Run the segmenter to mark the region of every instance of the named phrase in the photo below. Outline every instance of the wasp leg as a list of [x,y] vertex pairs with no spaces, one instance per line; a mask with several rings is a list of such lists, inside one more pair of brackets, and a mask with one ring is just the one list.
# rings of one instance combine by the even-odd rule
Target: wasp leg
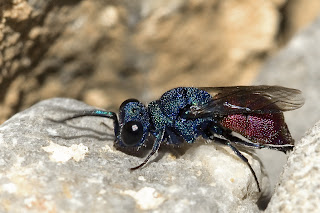
[[143,162],[139,165],[135,167],[129,169],[131,170],[135,170],[140,168],[147,164],[151,157],[159,150],[161,142],[162,142],[164,136],[165,128],[162,129],[160,133],[156,135],[156,138],[152,148],[152,150]]
[[255,143],[248,141],[246,141],[238,137],[234,136],[229,133],[226,133],[222,135],[230,141],[234,142],[233,143],[242,145],[254,148],[261,149],[266,148],[275,150],[284,152],[285,153],[288,151],[292,151],[294,147],[294,145],[290,144],[279,145],[267,144],[263,144]]
[[[238,149],[231,144],[232,143],[235,141],[231,140],[232,139],[237,138],[229,134],[230,137],[228,138],[223,135],[218,135],[217,136],[216,131],[213,131],[209,130],[211,133],[213,137],[211,138],[217,142],[224,144],[230,147],[233,151],[240,159],[246,163],[254,177],[258,189],[260,193],[261,192],[260,185],[259,183],[256,175],[255,172],[249,163],[247,158],[244,156],[242,154]],[[255,148],[259,148],[257,147],[255,146]],[[249,144],[251,145],[250,142]],[[256,144],[251,144],[254,145]],[[228,135],[227,133],[226,135]]]
[[256,183],[258,188],[259,192],[261,192],[260,185],[259,183],[256,175],[255,172],[248,161],[248,159],[244,156],[242,154],[238,149],[231,144],[231,142],[220,138],[215,138],[216,141],[224,144],[229,146],[240,159],[246,163],[254,177]]

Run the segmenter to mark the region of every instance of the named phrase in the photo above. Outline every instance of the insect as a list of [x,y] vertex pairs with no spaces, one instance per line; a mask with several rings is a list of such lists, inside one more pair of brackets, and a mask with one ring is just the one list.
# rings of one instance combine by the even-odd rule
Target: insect
[[[180,145],[183,143],[194,143],[197,138],[201,136],[206,139],[224,144],[231,148],[236,155],[247,164],[257,184],[258,190],[261,191],[259,183],[255,173],[245,156],[237,149],[235,145],[242,145],[248,147],[260,149],[267,148],[286,152],[293,149],[294,145],[294,141],[284,120],[283,111],[290,111],[301,107],[305,103],[300,90],[276,86],[263,86],[205,87],[207,88],[184,87],[180,87],[172,89],[166,92],[157,100],[151,102],[146,106],[136,99],[128,99],[121,104],[119,111],[119,121],[116,113],[97,109],[84,111],[63,120],[64,121],[84,116],[96,116],[108,118],[113,120],[114,128],[115,140],[114,144],[116,148],[133,148],[137,150],[146,145],[146,138],[151,135],[154,139],[151,151],[141,164],[131,169],[134,170],[143,167],[149,160],[159,149],[162,144]],[[241,134],[242,138],[233,133]]]

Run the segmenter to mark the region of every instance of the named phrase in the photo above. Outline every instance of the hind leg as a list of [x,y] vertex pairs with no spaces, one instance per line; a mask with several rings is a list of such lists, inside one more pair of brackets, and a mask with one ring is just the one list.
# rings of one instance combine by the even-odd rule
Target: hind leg
[[264,144],[254,143],[248,140],[249,141],[246,141],[238,137],[232,135],[231,132],[225,131],[227,132],[224,132],[223,136],[230,141],[236,144],[240,144],[241,145],[250,147],[258,149],[261,149],[266,148],[275,150],[284,152],[285,153],[288,151],[292,151],[294,147],[294,145],[290,144],[280,145],[268,144]]
[[[209,132],[206,133],[207,137],[211,139],[222,144],[226,145],[231,148],[234,153],[244,162],[246,163],[250,170],[252,174],[253,175],[258,189],[260,193],[261,191],[260,185],[259,183],[255,172],[251,166],[247,158],[235,147],[231,144],[236,141],[231,140],[237,138],[235,137],[226,138],[223,134],[226,134],[225,131],[217,126],[216,126],[212,129],[213,128],[209,128]],[[248,146],[254,146],[254,148],[259,148],[253,144],[249,143]],[[223,133],[221,134],[216,134],[218,133]]]

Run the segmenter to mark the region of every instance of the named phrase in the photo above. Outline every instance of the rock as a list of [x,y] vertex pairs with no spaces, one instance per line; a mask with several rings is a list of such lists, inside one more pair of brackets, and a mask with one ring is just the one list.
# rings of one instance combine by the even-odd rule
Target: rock
[[[1,167],[0,190],[0,212],[7,212],[140,212],[144,210],[162,212],[259,212],[256,203],[260,195],[253,177],[248,167],[229,149],[213,143],[205,143],[201,140],[184,150],[182,155],[177,149],[164,148],[160,151],[158,156],[142,169],[130,172],[129,168],[137,165],[142,162],[143,158],[128,155],[113,148],[112,121],[103,118],[93,117],[84,117],[62,122],[58,121],[71,115],[77,111],[92,108],[81,102],[69,99],[57,98],[43,101],[22,112],[18,113],[0,126],[0,163]],[[263,189],[268,188],[268,181],[261,171],[260,163],[256,158],[244,153],[255,171]]]
[[319,212],[320,208],[320,189],[319,185],[320,175],[319,171],[320,169],[320,120],[313,128],[309,130],[303,138],[296,145],[295,149],[290,155],[282,175],[280,184],[276,189],[276,191],[269,204],[266,212],[270,213],[277,212],[288,212],[292,213],[309,212]]

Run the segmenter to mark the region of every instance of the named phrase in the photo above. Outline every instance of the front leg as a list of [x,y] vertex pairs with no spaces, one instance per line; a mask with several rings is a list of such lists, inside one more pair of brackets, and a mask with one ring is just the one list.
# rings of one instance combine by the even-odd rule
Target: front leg
[[152,150],[143,162],[139,165],[135,167],[129,169],[131,170],[135,170],[140,168],[147,164],[151,157],[159,150],[161,143],[163,140],[164,135],[165,131],[165,128],[162,129],[158,132],[156,133],[155,137],[155,141],[153,145]]

